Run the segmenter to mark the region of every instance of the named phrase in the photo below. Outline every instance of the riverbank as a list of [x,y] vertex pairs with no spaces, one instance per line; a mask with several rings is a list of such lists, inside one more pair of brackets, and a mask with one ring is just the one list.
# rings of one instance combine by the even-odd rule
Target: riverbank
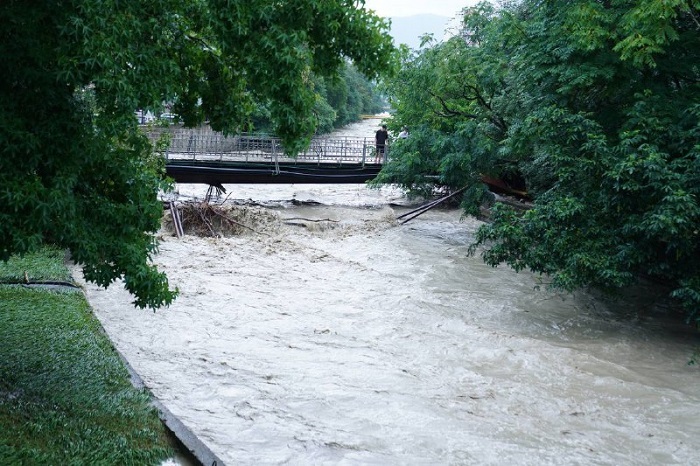
[[[0,409],[0,465],[38,464],[139,464],[189,464],[186,457],[162,423],[147,390],[132,387],[129,372],[95,318],[80,289],[64,285],[35,287],[0,284]],[[63,251],[47,248],[38,253],[0,263],[0,282],[34,282],[69,283],[73,280],[64,263]]]

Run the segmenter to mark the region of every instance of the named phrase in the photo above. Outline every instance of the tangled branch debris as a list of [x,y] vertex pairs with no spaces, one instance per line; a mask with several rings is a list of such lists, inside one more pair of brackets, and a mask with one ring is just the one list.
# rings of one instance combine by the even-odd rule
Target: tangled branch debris
[[[278,215],[270,210],[253,207],[212,204],[206,201],[182,203],[176,207],[179,212],[183,229],[185,234],[206,237],[236,236],[248,232],[270,236],[270,232],[278,229],[281,222]],[[166,213],[164,224],[165,228],[174,232],[175,226],[171,214]]]

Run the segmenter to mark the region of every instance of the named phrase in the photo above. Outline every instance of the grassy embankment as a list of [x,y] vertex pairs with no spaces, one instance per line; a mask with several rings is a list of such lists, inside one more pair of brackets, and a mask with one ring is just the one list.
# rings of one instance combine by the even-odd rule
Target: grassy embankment
[[[54,291],[17,285],[0,284],[0,465],[60,464],[121,465],[154,465],[174,456],[174,450],[167,432],[150,403],[149,394],[132,386],[126,368],[104,333],[81,292],[68,290]],[[0,263],[0,283],[24,280],[26,275],[30,280],[71,281],[70,273],[64,265],[62,251],[47,248],[40,253]]]

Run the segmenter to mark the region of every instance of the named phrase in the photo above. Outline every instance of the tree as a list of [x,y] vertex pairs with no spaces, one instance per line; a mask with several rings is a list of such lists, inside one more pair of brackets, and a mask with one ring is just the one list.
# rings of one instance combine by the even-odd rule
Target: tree
[[[695,319],[700,307],[700,135],[700,1],[657,2],[652,0],[611,2],[592,0],[558,1],[527,0],[508,3],[499,11],[485,4],[466,11],[460,52],[444,59],[438,74],[461,63],[463,70],[454,76],[459,85],[476,91],[459,100],[442,90],[434,100],[439,104],[430,115],[419,119],[445,135],[441,125],[474,128],[464,135],[479,142],[456,157],[447,154],[439,159],[441,181],[452,186],[473,181],[478,173],[513,174],[525,180],[535,205],[522,215],[505,206],[494,207],[493,221],[480,229],[475,246],[485,246],[484,259],[493,266],[505,263],[519,270],[526,268],[549,276],[554,286],[570,290],[586,286],[613,289],[630,285],[645,277],[668,284],[671,296],[679,299]],[[450,180],[454,165],[455,159],[464,175]],[[464,205],[473,212],[479,199],[473,195]],[[419,59],[437,52],[424,51]],[[480,55],[482,62],[469,60]]]
[[[328,78],[312,73],[310,77],[316,100],[313,111],[315,119],[314,125],[316,134],[324,134],[352,122],[358,121],[363,113],[372,114],[381,112],[383,107],[382,96],[373,82],[361,73],[350,63],[346,62],[337,74]],[[251,120],[250,131],[268,133],[273,131],[273,125],[268,105],[258,105]]]
[[337,128],[359,120],[362,113],[373,114],[382,111],[381,96],[376,86],[351,64],[346,63],[340,74],[332,79],[320,79],[319,88],[319,93],[335,111],[335,118],[333,122],[333,127]]
[[175,296],[164,275],[148,262],[158,246],[153,235],[159,226],[163,208],[156,198],[159,190],[167,188],[161,164],[133,118],[135,109],[154,109],[169,101],[187,125],[196,125],[208,119],[214,129],[232,133],[247,126],[252,112],[262,103],[268,108],[275,130],[291,153],[307,145],[316,123],[312,112],[316,101],[309,74],[332,75],[350,57],[361,72],[373,77],[381,70],[377,57],[390,55],[393,51],[387,23],[362,8],[362,0],[299,0],[283,2],[269,0],[227,1],[218,0],[36,1],[6,0],[0,10],[0,55],[4,58],[0,67],[0,259],[35,249],[46,241],[69,249],[89,280],[105,287],[122,276],[138,307],[168,305]]
[[485,189],[479,181],[482,174],[488,174],[498,177],[506,176],[513,168],[513,163],[498,151],[498,145],[505,137],[507,126],[503,116],[510,101],[504,93],[507,58],[504,50],[499,44],[486,42],[488,37],[497,37],[504,26],[492,4],[484,3],[470,10],[468,18],[470,33],[454,37],[444,42],[436,43],[429,37],[424,38],[424,46],[420,51],[413,53],[407,49],[403,49],[400,70],[397,76],[386,84],[390,102],[395,111],[395,116],[391,123],[394,132],[403,126],[410,127],[411,137],[393,146],[391,162],[382,169],[376,183],[398,183],[414,194],[429,195],[437,185],[458,188],[469,186],[463,204],[468,213],[477,214],[481,203],[485,200]]

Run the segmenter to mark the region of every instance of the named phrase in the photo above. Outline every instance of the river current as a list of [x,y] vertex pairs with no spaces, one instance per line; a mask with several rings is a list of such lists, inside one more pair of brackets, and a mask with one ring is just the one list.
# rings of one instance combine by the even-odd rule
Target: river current
[[[615,302],[586,293],[561,294],[548,291],[540,276],[489,266],[466,253],[480,222],[455,210],[435,209],[401,226],[395,218],[413,207],[398,189],[371,190],[359,185],[228,185],[227,201],[251,210],[250,226],[240,235],[224,238],[177,237],[163,229],[161,247],[154,261],[181,293],[172,307],[152,312],[133,308],[130,297],[117,283],[106,290],[86,285],[88,298],[109,336],[157,398],[228,464],[429,465],[479,464],[506,465],[615,465],[700,464],[700,372],[687,362],[700,343],[696,333],[662,313],[664,306],[638,290]],[[344,135],[373,137],[380,120],[369,120],[342,130]],[[207,187],[177,185],[179,200],[203,197]]]

